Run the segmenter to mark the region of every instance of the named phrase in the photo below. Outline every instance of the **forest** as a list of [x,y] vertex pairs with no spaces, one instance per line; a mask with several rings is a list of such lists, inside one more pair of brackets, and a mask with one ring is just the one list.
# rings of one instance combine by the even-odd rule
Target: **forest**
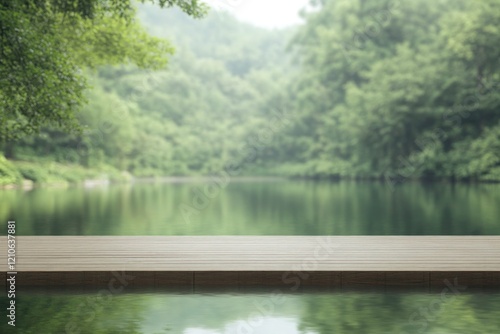
[[0,187],[24,183],[76,183],[86,179],[128,180],[134,177],[188,176],[209,175],[231,170],[232,175],[255,175],[335,179],[382,179],[394,184],[409,179],[500,182],[500,0],[427,0],[319,0],[310,2],[313,9],[303,13],[305,24],[283,29],[268,30],[239,21],[226,12],[209,9],[201,1],[161,0],[150,3],[127,1],[74,0],[68,1],[0,0],[0,140]]

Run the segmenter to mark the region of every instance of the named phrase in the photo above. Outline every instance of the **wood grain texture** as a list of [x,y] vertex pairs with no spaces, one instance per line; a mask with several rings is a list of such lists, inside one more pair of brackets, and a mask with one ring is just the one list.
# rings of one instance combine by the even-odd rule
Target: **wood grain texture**
[[[16,270],[33,272],[40,271],[199,271],[291,271],[300,272],[323,271],[469,271],[500,271],[500,236],[157,236],[17,236],[16,241]],[[0,250],[3,258],[0,265],[0,271],[7,271],[7,255],[6,237],[2,237]],[[144,277],[146,281],[152,277]]]

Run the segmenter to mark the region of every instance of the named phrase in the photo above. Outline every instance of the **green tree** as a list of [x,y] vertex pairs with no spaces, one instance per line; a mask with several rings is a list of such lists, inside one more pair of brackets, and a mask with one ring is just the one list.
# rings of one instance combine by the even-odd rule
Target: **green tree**
[[[15,138],[23,135],[37,132],[45,125],[58,126],[66,130],[77,128],[75,114],[84,102],[85,79],[80,70],[84,67],[95,66],[105,63],[117,63],[132,62],[141,67],[159,68],[165,64],[167,55],[173,50],[165,41],[151,37],[134,21],[135,11],[130,0],[76,0],[68,1],[2,0],[0,5],[0,135],[4,138]],[[177,6],[187,13],[195,17],[201,17],[207,9],[199,0],[188,1],[176,0],[160,0],[155,2],[161,7]]]

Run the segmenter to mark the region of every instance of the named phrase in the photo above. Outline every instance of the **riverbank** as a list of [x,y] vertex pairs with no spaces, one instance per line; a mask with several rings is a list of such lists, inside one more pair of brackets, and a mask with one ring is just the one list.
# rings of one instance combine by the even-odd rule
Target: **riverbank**
[[[99,168],[87,168],[83,166],[75,164],[65,164],[53,162],[36,162],[13,160],[8,160],[0,155],[0,189],[24,189],[28,190],[38,186],[47,187],[66,187],[72,185],[82,185],[86,187],[90,187],[106,185],[113,183],[120,183],[137,181],[144,182],[160,182],[179,183],[202,182],[212,182],[217,178],[226,179],[221,175],[217,176],[197,175],[199,174],[176,176],[165,176],[160,174],[156,175],[134,175],[126,171],[121,171],[115,168],[106,165]],[[245,175],[243,176],[231,176],[229,180],[243,182],[268,181],[285,178],[269,175]]]
[[[105,185],[113,183],[131,182],[138,179],[142,182],[168,182],[179,183],[204,181],[211,182],[215,178],[220,177],[225,178],[219,173],[213,174],[218,176],[211,176],[195,174],[191,175],[169,176],[162,175],[161,173],[148,175],[134,175],[126,171],[121,171],[109,165],[104,165],[98,168],[89,168],[75,164],[53,162],[9,160],[0,155],[0,189],[30,189],[37,186],[64,187],[71,185],[82,185],[86,187],[91,187]],[[417,173],[408,175],[402,172],[383,175],[379,174],[358,174],[348,170],[338,173],[315,172],[310,170],[297,168],[288,168],[291,166],[283,166],[251,171],[230,177],[231,181],[260,181],[286,178],[292,179],[336,181],[346,180],[355,181],[370,181],[383,182],[394,186],[408,181],[417,182],[454,182],[477,183],[500,183],[500,173],[492,173],[475,178],[440,177],[423,177]]]
[[87,168],[80,165],[72,164],[64,164],[53,162],[36,162],[12,160],[8,160],[0,155],[0,189],[30,189],[36,186],[44,186],[65,187],[74,184],[80,184],[91,187],[92,186],[106,184],[113,182],[128,182],[132,179],[132,175],[127,172],[118,170],[112,167],[106,166],[99,168]]

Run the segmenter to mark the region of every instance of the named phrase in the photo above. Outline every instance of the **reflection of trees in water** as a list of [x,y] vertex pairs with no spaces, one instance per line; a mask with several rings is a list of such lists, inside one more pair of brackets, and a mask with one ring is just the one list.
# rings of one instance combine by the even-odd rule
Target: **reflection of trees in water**
[[300,330],[305,333],[309,330],[319,334],[346,333],[390,333],[392,329],[395,329],[395,319],[402,319],[404,316],[404,311],[401,306],[402,300],[400,295],[345,293],[339,294],[308,296],[304,298],[304,312],[300,320]]
[[[272,310],[262,316],[294,318],[298,321],[300,332],[322,334],[343,333],[406,334],[429,333],[469,333],[473,334],[496,333],[500,325],[500,292],[464,293],[440,303],[441,294],[405,293],[371,293],[367,292],[319,293],[284,295],[282,301],[271,308],[266,303],[271,299],[267,294],[245,294],[241,295],[221,294],[212,295],[190,294],[145,294],[137,293],[117,295],[101,303],[95,301],[98,293],[77,295],[61,294],[18,295],[16,302],[16,330],[20,333],[53,334],[65,333],[68,323],[76,324],[83,334],[96,334],[181,333],[188,328],[204,328],[222,332],[231,322],[248,320],[263,309]],[[0,325],[0,333],[8,333],[7,327],[5,322]],[[267,305],[260,309],[257,305]]]
[[[113,296],[110,300],[99,303],[98,293],[92,294],[73,295],[65,294],[42,294],[19,296],[16,301],[16,330],[20,333],[52,334],[67,333],[96,334],[181,333],[188,328],[203,328],[217,330],[222,330],[228,324],[237,320],[246,320],[259,310],[255,305],[270,299],[265,295],[218,295],[214,296],[194,294],[182,295],[133,293]],[[288,301],[273,311],[273,315],[298,314],[297,299]],[[76,324],[75,330],[67,332],[68,324]],[[0,333],[9,333],[2,330],[3,322],[0,326]]]
[[311,296],[304,298],[304,310],[300,320],[300,328],[302,332],[312,331],[321,334],[344,333],[383,333],[406,334],[429,333],[475,333],[479,334],[496,332],[500,326],[500,295],[496,294],[479,293],[458,295],[442,302],[440,294],[389,294],[351,293]]
[[[228,325],[237,321],[250,322],[256,315],[271,316],[290,316],[294,317],[299,314],[300,306],[300,299],[284,296],[284,301],[278,305],[270,306],[270,297],[266,294],[245,294],[241,295],[225,294],[208,295],[196,294],[190,294],[186,295],[154,295],[149,298],[146,318],[146,322],[151,323],[156,323],[156,327],[161,328],[165,328],[164,323],[168,321],[173,333],[182,333],[189,328],[202,328],[216,331],[225,334],[224,330]],[[267,310],[270,310],[269,315]]]
[[0,219],[5,223],[12,217],[24,223],[18,226],[19,235],[284,235],[405,235],[500,234],[500,226],[496,219],[500,214],[498,185],[432,184],[405,183],[393,191],[381,183],[359,182],[308,182],[304,181],[239,183],[235,181],[210,200],[207,207],[194,216],[190,224],[185,223],[180,207],[193,201],[193,187],[203,188],[207,183],[191,184],[144,184],[113,186],[101,189],[72,188],[68,189],[36,189],[30,192],[16,191],[0,191]]
[[[133,296],[114,296],[108,300],[104,299],[100,301],[97,294],[69,295],[64,294],[48,295],[43,294],[33,295],[18,295],[16,299],[16,332],[26,334],[30,333],[43,334],[75,333],[88,334],[141,334],[140,326],[143,321],[143,310],[146,305],[140,300],[135,300]],[[3,334],[10,332],[0,330]]]

